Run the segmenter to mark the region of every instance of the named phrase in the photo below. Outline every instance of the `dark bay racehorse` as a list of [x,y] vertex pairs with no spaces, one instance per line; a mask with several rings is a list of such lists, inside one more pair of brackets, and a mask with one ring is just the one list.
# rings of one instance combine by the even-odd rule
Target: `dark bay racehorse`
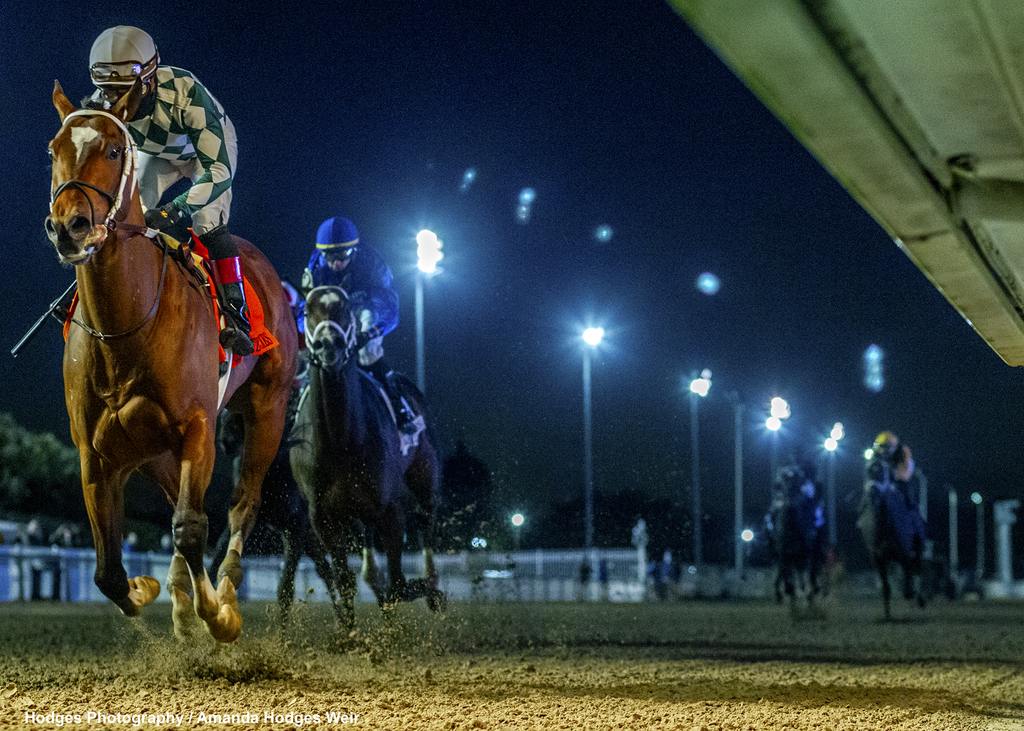
[[[364,342],[346,294],[338,287],[317,287],[307,297],[306,339],[311,363],[309,387],[300,404],[292,437],[291,462],[295,476],[308,501],[312,525],[331,553],[346,625],[354,623],[355,576],[346,563],[351,538],[367,536],[363,549],[363,573],[383,606],[424,596],[433,610],[442,608],[444,597],[437,587],[437,576],[433,561],[434,510],[440,479],[440,465],[437,449],[427,430],[420,435],[419,443],[404,455],[393,415],[380,389],[357,365],[357,352]],[[401,567],[404,533],[417,522],[424,554],[425,578],[407,581]],[[374,535],[387,556],[388,585],[380,585],[373,563],[373,539]],[[422,397],[407,380],[402,389],[420,414],[424,413]]]
[[[289,454],[291,443],[283,439],[281,445],[264,479],[262,490],[262,502],[257,518],[256,530],[263,526],[280,533],[283,549],[283,565],[277,595],[281,623],[287,622],[295,591],[295,576],[299,562],[304,553],[312,558],[317,573],[323,581],[335,610],[341,617],[334,577],[323,544],[311,527],[307,503],[292,473]],[[218,441],[223,452],[232,457],[236,481],[240,464],[240,452],[245,429],[239,414],[226,414],[220,423]],[[226,555],[230,539],[230,527],[226,527],[213,552],[213,565],[219,564]],[[294,422],[294,412],[297,405],[297,391],[293,391],[289,404],[289,415],[286,419],[285,434],[289,433]]]
[[71,435],[80,453],[83,492],[96,548],[96,584],[126,615],[135,616],[159,594],[159,582],[147,576],[128,578],[122,563],[123,491],[127,475],[137,470],[157,481],[174,510],[172,524],[175,552],[168,578],[176,635],[191,636],[198,615],[216,641],[232,642],[242,631],[235,590],[242,578],[240,556],[259,507],[261,483],[280,441],[295,362],[296,334],[278,277],[270,263],[251,243],[237,239],[247,273],[263,303],[266,325],[280,343],[260,357],[245,357],[232,373],[223,400],[245,420],[245,440],[242,463],[229,514],[230,549],[218,572],[219,584],[215,591],[203,563],[208,525],[203,503],[215,459],[214,428],[218,407],[218,329],[208,291],[170,259],[167,247],[147,237],[137,180],[137,151],[125,124],[136,112],[142,91],[138,81],[109,112],[76,109],[56,83],[51,97],[63,123],[49,146],[52,162],[51,205],[45,228],[63,263],[75,264],[79,301],[64,353],[63,368]]
[[923,543],[925,535],[925,526],[918,510],[902,489],[905,485],[894,479],[890,466],[877,459],[868,468],[869,476],[864,489],[857,524],[881,582],[885,620],[891,619],[891,591],[889,579],[889,569],[892,564],[900,565],[903,575],[903,594],[906,599],[915,601],[918,606],[923,608],[926,602],[921,585]]
[[791,607],[796,608],[798,594],[806,598],[809,605],[813,605],[815,599],[820,592],[820,576],[825,556],[822,511],[813,477],[806,468],[794,465],[782,468],[773,487],[773,500],[770,512],[770,537],[777,564],[776,590],[781,602],[780,583],[789,599]]

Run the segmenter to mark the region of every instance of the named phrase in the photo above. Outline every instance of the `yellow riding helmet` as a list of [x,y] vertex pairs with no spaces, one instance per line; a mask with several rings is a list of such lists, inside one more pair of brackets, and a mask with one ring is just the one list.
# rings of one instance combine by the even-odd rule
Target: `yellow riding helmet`
[[873,451],[877,454],[891,455],[895,450],[899,444],[899,439],[897,435],[890,431],[886,430],[877,435],[873,443]]

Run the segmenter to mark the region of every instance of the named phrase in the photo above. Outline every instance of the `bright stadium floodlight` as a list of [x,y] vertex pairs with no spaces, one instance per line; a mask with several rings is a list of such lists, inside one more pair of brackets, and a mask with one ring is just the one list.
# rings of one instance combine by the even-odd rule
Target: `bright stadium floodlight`
[[425,228],[416,234],[417,252],[417,268],[425,274],[433,274],[439,271],[438,263],[444,258],[443,250],[443,241],[439,239],[435,233]]
[[845,431],[842,422],[836,422],[832,428],[830,434],[831,438],[838,442],[843,439],[845,435]]
[[746,543],[752,542],[754,538],[754,533],[751,529],[747,528],[742,531],[740,536],[742,541]]
[[838,447],[838,441],[830,435],[824,441],[824,449],[829,452],[835,452]]
[[588,346],[595,348],[601,344],[605,335],[605,331],[603,327],[588,327],[581,332],[581,337]]
[[773,415],[768,417],[765,421],[765,427],[770,431],[775,432],[779,431],[782,425],[782,420],[778,417]]
[[790,406],[786,400],[777,396],[771,399],[770,406],[770,415],[779,419],[782,420],[788,419],[791,415]]
[[702,398],[707,396],[711,387],[711,373],[709,369],[704,369],[701,373],[699,377],[692,380],[689,385],[690,392]]
[[511,516],[510,521],[513,527],[518,528],[522,527],[525,522],[525,517],[521,512],[516,512]]

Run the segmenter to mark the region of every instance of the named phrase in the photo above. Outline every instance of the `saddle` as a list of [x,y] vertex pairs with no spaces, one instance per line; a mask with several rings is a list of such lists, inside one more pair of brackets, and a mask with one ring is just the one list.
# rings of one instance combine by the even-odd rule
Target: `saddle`
[[[213,280],[212,265],[207,249],[191,230],[191,242],[183,242],[161,231],[156,244],[166,249],[168,255],[177,262],[194,281],[197,286],[204,288],[211,300],[213,317],[219,328],[224,326]],[[261,355],[278,345],[278,340],[266,326],[263,308],[259,296],[247,277],[244,277],[244,285],[251,326],[251,336],[254,346],[253,356]],[[66,342],[78,301],[77,289],[67,310],[63,330],[63,337]],[[221,371],[229,370],[225,350],[218,344],[219,359],[221,364]],[[242,357],[234,354],[230,367],[238,366]]]

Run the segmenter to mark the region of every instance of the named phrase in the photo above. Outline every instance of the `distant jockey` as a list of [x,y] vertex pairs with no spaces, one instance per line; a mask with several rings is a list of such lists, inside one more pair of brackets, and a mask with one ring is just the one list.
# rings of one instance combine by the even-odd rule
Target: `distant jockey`
[[917,497],[917,485],[913,483],[918,476],[915,462],[909,448],[892,431],[884,431],[877,436],[873,444],[872,457],[867,466],[867,481],[864,499],[871,502],[877,511],[879,503],[883,503],[902,552],[909,559],[920,560],[926,538],[926,526],[920,512]]
[[[140,78],[145,94],[128,127],[138,147],[138,172],[141,198],[147,226],[183,236],[190,225],[214,260],[215,283],[227,324],[221,335],[221,343],[238,355],[253,353],[239,251],[227,229],[237,153],[235,130],[223,107],[189,71],[159,64],[159,52],[149,33],[132,26],[116,26],[101,32],[90,51],[90,77],[97,90],[83,102],[86,107],[107,110]],[[160,207],[164,193],[181,179],[192,182],[187,190]]]
[[[394,408],[400,430],[406,433],[416,432],[414,418],[394,383],[393,372],[383,358],[383,338],[397,327],[399,320],[399,297],[393,286],[392,272],[377,251],[368,245],[360,243],[358,230],[351,220],[336,215],[324,221],[317,230],[315,247],[301,281],[301,292],[305,296],[316,286],[335,286],[343,288],[359,320],[361,332],[373,334],[371,338],[358,354],[359,365],[382,386]],[[299,321],[300,332],[304,330],[304,312]]]

